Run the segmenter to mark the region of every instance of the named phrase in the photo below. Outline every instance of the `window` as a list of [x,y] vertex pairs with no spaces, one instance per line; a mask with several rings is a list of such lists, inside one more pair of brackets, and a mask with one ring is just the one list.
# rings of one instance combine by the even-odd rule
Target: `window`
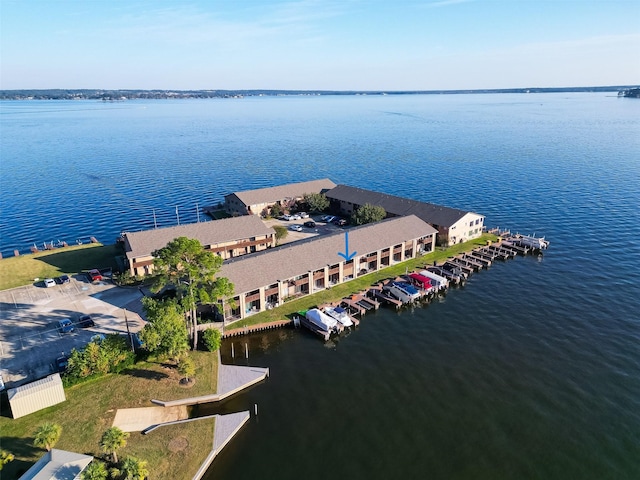
[[480,220],[481,219],[476,219],[475,224],[476,225],[478,225]]

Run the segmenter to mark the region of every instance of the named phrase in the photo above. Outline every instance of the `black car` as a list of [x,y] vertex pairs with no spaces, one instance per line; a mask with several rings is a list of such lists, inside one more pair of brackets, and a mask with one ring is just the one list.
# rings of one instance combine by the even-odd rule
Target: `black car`
[[66,371],[68,365],[68,361],[69,357],[65,355],[62,356],[58,357],[57,356],[55,363],[56,368],[59,373],[62,373]]
[[61,284],[69,283],[70,281],[70,277],[67,275],[61,275],[55,279],[56,283]]
[[333,220],[333,223],[338,226],[345,226],[348,224],[347,220],[341,218]]
[[303,223],[304,226],[310,228],[314,228],[316,227],[316,223],[314,221],[310,220]]
[[95,326],[95,322],[92,320],[90,315],[82,315],[79,319],[77,323],[79,327],[83,328],[87,328]]

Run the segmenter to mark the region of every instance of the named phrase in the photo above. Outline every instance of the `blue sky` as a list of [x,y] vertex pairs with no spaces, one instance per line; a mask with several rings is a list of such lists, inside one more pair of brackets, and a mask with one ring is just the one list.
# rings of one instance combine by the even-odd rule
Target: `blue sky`
[[582,86],[640,84],[640,0],[294,0],[290,1],[258,0],[161,1],[131,0],[0,0],[0,89],[45,88],[162,89],[266,89],[407,90]]

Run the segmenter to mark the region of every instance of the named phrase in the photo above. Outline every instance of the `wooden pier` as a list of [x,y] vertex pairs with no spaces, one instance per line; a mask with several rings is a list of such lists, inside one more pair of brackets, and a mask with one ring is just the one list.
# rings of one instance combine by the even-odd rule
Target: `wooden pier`
[[372,296],[376,299],[387,304],[394,306],[398,309],[403,306],[402,302],[383,290],[382,286],[372,286],[369,291]]
[[252,333],[281,328],[288,326],[293,324],[293,320],[282,320],[273,322],[263,323],[254,325],[225,330],[221,338],[227,338],[244,335]]

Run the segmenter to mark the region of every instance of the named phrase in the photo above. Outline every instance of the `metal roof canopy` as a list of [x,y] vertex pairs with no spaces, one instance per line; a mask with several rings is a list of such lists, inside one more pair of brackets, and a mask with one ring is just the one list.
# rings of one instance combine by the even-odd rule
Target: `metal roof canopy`
[[92,456],[85,455],[62,450],[52,449],[42,457],[26,472],[18,480],[74,480],[80,478],[80,474],[89,464],[93,460]]

